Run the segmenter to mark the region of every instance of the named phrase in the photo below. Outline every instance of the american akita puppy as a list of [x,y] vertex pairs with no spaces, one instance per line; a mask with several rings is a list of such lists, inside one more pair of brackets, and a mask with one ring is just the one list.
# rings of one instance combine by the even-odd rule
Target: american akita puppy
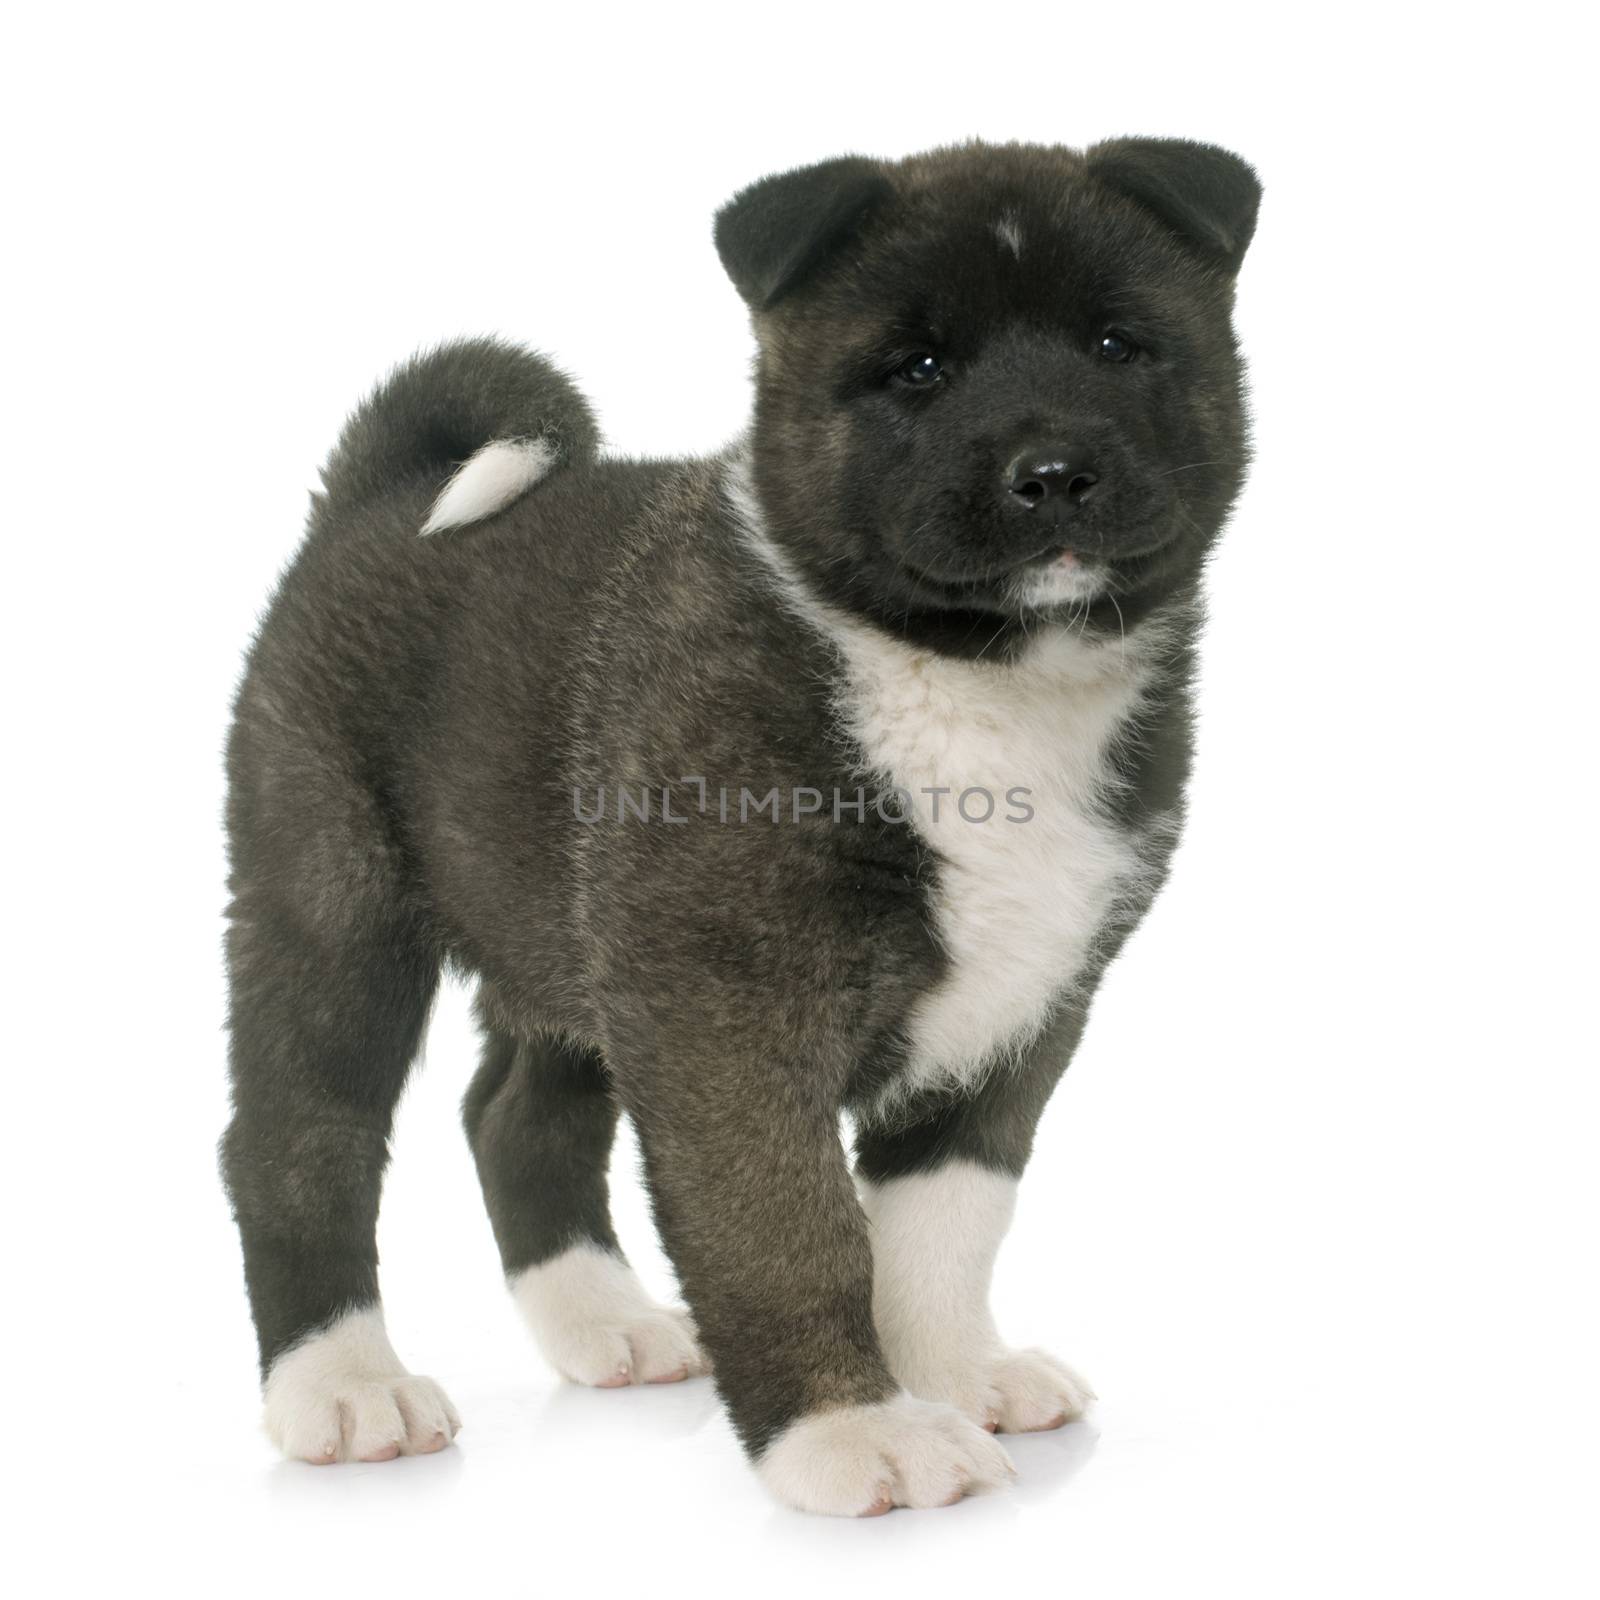
[[[603,458],[588,406],[545,360],[491,340],[450,345],[400,368],[351,418],[247,664],[230,744],[232,1120],[222,1146],[259,1340],[269,1432],[291,1457],[374,1460],[445,1447],[459,1422],[441,1388],[400,1364],[380,1312],[374,1229],[392,1115],[445,965],[477,975],[485,1052],[464,1115],[510,1287],[547,1358],[571,1380],[602,1386],[712,1374],[761,1477],[789,1505],[843,1515],[946,1503],[1011,1473],[993,1432],[1051,1428],[1080,1415],[1091,1391],[1053,1356],[1005,1347],[986,1307],[989,1278],[1042,1107],[1077,1045],[1096,983],[1161,882],[1182,811],[1202,568],[1243,479],[1247,428],[1230,305],[1260,196],[1250,167],[1206,144],[1130,139],[1076,150],[974,144],[895,162],[845,158],[756,182],[717,216],[715,241],[759,340],[754,417],[744,440],[709,461]],[[634,1118],[658,1223],[690,1311],[653,1304],[621,1254],[607,1212],[607,1157],[620,1110]],[[846,1110],[856,1128],[854,1174],[839,1131]]]

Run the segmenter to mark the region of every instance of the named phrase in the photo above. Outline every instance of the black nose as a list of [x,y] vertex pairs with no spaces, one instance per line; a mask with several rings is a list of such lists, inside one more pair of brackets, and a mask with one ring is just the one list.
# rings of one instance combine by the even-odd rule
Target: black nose
[[1062,508],[1080,503],[1091,493],[1099,478],[1090,454],[1084,448],[1061,444],[1030,445],[1012,461],[1007,471],[1007,487],[1010,494],[1026,505],[1036,506],[1047,500]]

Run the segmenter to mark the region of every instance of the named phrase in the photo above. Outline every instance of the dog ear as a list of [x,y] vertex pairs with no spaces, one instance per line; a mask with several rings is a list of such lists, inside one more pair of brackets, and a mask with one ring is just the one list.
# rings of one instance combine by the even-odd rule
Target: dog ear
[[846,241],[873,208],[890,194],[892,188],[877,164],[861,157],[846,157],[767,177],[740,191],[715,215],[715,244],[726,271],[743,298],[755,310],[767,309],[794,288],[826,255]]
[[1219,147],[1181,139],[1120,139],[1095,145],[1086,152],[1089,176],[1146,207],[1206,258],[1233,274],[1238,270],[1254,232],[1262,187],[1253,169],[1239,157]]

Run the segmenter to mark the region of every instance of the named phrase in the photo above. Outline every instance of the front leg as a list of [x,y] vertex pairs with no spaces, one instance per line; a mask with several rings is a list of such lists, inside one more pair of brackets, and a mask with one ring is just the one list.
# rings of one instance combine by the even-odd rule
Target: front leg
[[1011,1467],[1000,1447],[955,1408],[905,1393],[885,1364],[872,1321],[872,1250],[833,1112],[805,1087],[810,1075],[769,1055],[737,1070],[708,1065],[703,1055],[680,1071],[659,1060],[648,1073],[618,1074],[639,1135],[656,1216],[736,1429],[770,1491],[798,1510],[869,1516],[896,1506],[939,1506],[1009,1479]]
[[915,1109],[916,1120],[863,1125],[857,1140],[863,1202],[872,1227],[874,1259],[874,1316],[886,1358],[898,1382],[917,1396],[950,1403],[989,1430],[1027,1432],[1057,1428],[1082,1415],[1094,1392],[1067,1365],[1041,1350],[1010,1350],[999,1336],[988,1301],[997,1252],[1013,1218],[1018,1180],[1030,1152],[1034,1125],[1058,1071],[1036,1064],[997,1073],[974,1092],[924,1099]]

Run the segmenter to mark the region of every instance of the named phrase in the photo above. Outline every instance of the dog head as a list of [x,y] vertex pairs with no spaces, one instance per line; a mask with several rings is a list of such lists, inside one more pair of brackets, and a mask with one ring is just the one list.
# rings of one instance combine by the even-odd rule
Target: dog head
[[1242,482],[1247,446],[1241,365],[1231,325],[1234,278],[1253,232],[1260,190],[1251,168],[1223,149],[1184,141],[1128,139],[1088,149],[969,145],[890,163],[850,157],[765,179],[738,194],[716,217],[716,243],[727,271],[751,309],[759,346],[750,468],[771,535],[811,584],[835,603],[946,641],[993,635],[982,623],[1053,613],[1111,627],[1194,580]]

